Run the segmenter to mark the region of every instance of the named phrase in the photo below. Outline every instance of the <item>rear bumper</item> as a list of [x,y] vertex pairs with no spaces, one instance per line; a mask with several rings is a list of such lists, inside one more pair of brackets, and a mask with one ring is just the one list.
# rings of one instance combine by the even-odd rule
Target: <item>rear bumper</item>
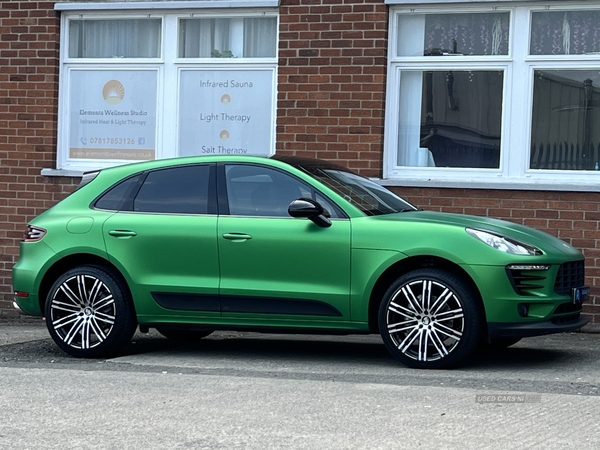
[[13,306],[21,315],[42,316],[44,315],[40,308],[37,295],[30,294],[28,297],[20,297],[15,295],[13,299]]
[[13,307],[18,313],[22,315],[26,315],[26,314],[19,306],[16,301],[13,301]]
[[589,322],[588,317],[578,315],[567,318],[562,318],[558,320],[555,319],[541,322],[525,323],[510,323],[488,322],[488,333],[490,338],[513,338],[528,337],[573,331],[578,330]]

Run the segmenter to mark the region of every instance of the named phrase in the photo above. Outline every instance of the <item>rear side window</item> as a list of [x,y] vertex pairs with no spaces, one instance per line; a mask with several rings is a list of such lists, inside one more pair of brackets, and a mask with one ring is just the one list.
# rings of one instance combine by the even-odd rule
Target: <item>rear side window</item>
[[210,165],[194,165],[190,166],[176,167],[153,171],[148,173],[138,193],[133,202],[133,211],[138,212],[169,213],[174,214],[206,214],[211,213],[209,206],[210,202]]

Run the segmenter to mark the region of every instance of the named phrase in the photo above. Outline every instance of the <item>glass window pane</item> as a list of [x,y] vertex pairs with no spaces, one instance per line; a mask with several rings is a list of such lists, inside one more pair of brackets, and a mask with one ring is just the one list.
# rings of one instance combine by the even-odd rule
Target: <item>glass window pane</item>
[[293,200],[303,197],[303,192],[310,188],[298,180],[280,171],[264,167],[249,165],[226,165],[226,176],[227,192],[230,214],[244,216],[262,216],[289,217],[288,210],[289,205]]
[[489,55],[508,55],[509,19],[509,12],[500,13],[471,13],[449,14],[402,14],[398,16],[398,56],[440,56]]
[[595,10],[587,11],[538,11],[532,13],[532,29],[530,41],[530,55],[546,55],[593,54],[600,53],[600,10]]
[[266,18],[241,18],[185,19],[180,20],[179,37],[179,57],[186,58],[243,58],[276,57],[277,29],[277,19],[273,17]]
[[207,214],[209,202],[209,179],[210,165],[198,165],[172,168],[153,171],[148,174],[134,201],[133,210],[137,212],[171,213],[186,214]]
[[118,20],[71,20],[69,31],[69,58],[160,58],[161,28],[161,19],[120,19]]
[[136,193],[143,175],[144,174],[138,174],[123,181],[114,186],[97,200],[94,206],[99,209],[119,211],[127,211],[131,210],[131,201]]
[[436,71],[406,71],[401,74],[399,141],[400,152],[398,164],[403,166],[455,167],[470,168],[498,168],[500,158],[502,106],[504,73],[500,71],[440,70]]
[[581,170],[597,170],[600,159],[600,115],[598,111],[600,107],[600,72],[596,70],[534,70],[534,83],[530,169]]

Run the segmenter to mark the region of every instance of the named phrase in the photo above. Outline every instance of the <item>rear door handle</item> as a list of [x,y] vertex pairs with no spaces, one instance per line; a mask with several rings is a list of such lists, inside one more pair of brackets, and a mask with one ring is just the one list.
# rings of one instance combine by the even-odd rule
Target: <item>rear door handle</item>
[[252,236],[244,233],[239,233],[233,232],[231,233],[226,233],[222,235],[223,238],[229,240],[236,242],[240,242],[252,239]]
[[137,233],[133,231],[127,230],[112,230],[108,232],[109,235],[114,237],[121,238],[133,237],[137,235]]

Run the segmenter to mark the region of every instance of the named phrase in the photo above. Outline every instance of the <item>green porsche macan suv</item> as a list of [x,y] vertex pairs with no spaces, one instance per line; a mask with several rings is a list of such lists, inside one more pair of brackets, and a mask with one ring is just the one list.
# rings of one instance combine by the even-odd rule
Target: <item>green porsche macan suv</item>
[[44,316],[51,336],[60,348],[75,357],[104,357],[118,353],[129,342],[138,325],[142,333],[152,327],[171,339],[198,339],[216,330],[247,330],[325,334],[379,333],[391,354],[406,365],[419,368],[448,368],[463,362],[481,345],[509,346],[523,337],[576,330],[588,322],[581,314],[582,304],[589,296],[583,255],[570,245],[546,233],[520,225],[489,218],[422,211],[373,182],[327,162],[290,158],[211,156],[154,161],[121,166],[85,174],[76,192],[30,222],[20,248],[20,257],[12,272],[16,308],[24,314]]

